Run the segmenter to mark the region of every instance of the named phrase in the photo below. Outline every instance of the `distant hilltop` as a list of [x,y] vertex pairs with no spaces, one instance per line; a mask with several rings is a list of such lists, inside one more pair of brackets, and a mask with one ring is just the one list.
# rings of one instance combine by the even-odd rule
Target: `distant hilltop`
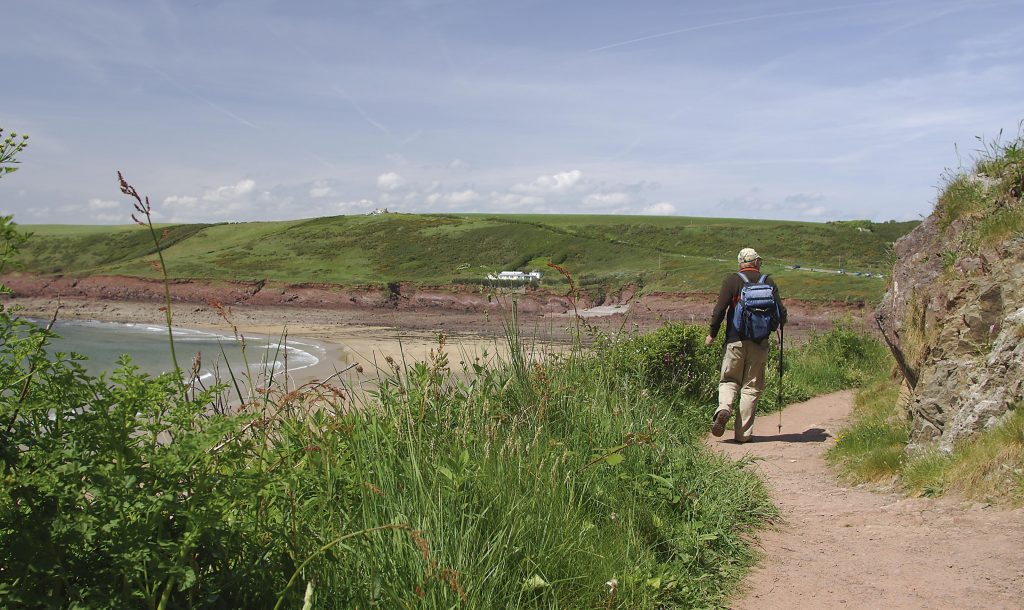
[[[852,303],[876,303],[886,287],[875,275],[889,272],[892,243],[912,230],[918,222],[845,221],[828,223],[683,217],[568,215],[398,214],[381,209],[369,214],[274,222],[164,225],[165,261],[171,278],[186,280],[384,288],[392,284],[480,291],[495,280],[521,283],[530,289],[565,294],[569,280],[560,273],[542,273],[553,263],[571,275],[573,283],[596,301],[627,286],[647,292],[696,293],[717,291],[722,274],[734,270],[736,251],[751,245],[765,256],[765,270],[778,279],[785,298]],[[36,225],[23,227],[34,234],[16,261],[22,273],[42,277],[84,278],[95,276],[158,278],[150,234],[135,225],[103,226]],[[856,269],[861,276],[806,273],[803,269]]]

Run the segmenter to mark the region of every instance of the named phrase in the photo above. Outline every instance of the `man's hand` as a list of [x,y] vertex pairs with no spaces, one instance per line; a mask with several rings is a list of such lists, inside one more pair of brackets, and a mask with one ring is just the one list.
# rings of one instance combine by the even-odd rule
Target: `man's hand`
[[708,335],[705,339],[705,346],[710,346],[713,344],[714,340],[713,336]]

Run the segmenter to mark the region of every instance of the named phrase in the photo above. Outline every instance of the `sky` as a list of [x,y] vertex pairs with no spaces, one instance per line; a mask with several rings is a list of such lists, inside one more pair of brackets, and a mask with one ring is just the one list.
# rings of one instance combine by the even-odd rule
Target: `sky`
[[19,223],[116,224],[131,222],[131,203],[117,189],[117,170],[151,200],[155,220],[166,222],[281,220],[367,212],[381,207],[400,212],[647,214],[822,221],[846,219],[909,220],[929,215],[945,174],[964,167],[987,142],[1016,138],[1024,115],[1024,0],[757,1],[323,0],[35,0],[6,4],[2,10],[3,67],[0,71],[0,127],[32,135],[18,171],[0,179],[0,211]]

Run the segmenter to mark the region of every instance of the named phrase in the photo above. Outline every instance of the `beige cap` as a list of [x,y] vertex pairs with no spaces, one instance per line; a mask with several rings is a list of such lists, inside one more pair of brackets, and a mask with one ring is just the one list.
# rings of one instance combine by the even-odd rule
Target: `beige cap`
[[752,248],[743,248],[738,254],[737,260],[740,264],[753,262],[761,258],[757,252]]

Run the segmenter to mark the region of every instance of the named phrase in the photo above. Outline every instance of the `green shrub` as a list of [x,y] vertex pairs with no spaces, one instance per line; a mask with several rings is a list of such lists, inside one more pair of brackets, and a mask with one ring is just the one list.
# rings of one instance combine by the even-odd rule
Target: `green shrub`
[[[625,340],[615,346],[619,366],[641,377],[648,388],[669,400],[694,435],[705,429],[716,406],[723,346],[722,336],[711,346],[704,346],[707,326],[669,323],[656,331]],[[784,374],[781,402],[778,371],[780,353],[776,336],[771,339],[765,375],[766,383],[758,404],[758,412],[762,414],[776,412],[782,405],[803,401],[815,396],[843,389],[858,387],[891,368],[891,358],[886,348],[871,335],[854,330],[849,322],[839,322],[829,331],[813,335],[802,343],[784,346]]]
[[646,388],[646,380],[620,363],[617,349],[575,350],[536,362],[512,336],[513,357],[496,368],[471,361],[454,371],[443,356],[406,367],[393,362],[371,400],[355,404],[344,390],[316,386],[245,404],[240,415],[218,415],[210,409],[212,393],[184,394],[173,376],[146,377],[125,361],[109,378],[89,378],[71,356],[47,357],[41,347],[48,334],[0,310],[0,421],[3,425],[4,490],[0,500],[0,595],[13,606],[148,607],[297,607],[307,595],[315,607],[606,607],[651,608],[704,606],[718,604],[754,555],[743,536],[775,514],[760,479],[741,465],[712,454],[664,398]]
[[[817,395],[861,386],[880,372],[889,370],[891,366],[891,357],[884,345],[874,337],[864,332],[855,330],[849,322],[840,321],[831,329],[825,332],[812,335],[805,343],[794,346],[785,346],[783,389],[786,404],[803,401]],[[777,346],[773,346],[767,376],[768,384],[760,402],[767,411],[778,409],[778,361]]]
[[[125,361],[109,380],[89,377],[75,359],[61,353],[51,360],[41,348],[49,333],[0,311],[0,420],[3,426],[4,493],[0,496],[0,580],[0,589],[8,603],[17,606],[157,607],[176,599],[225,600],[241,605],[265,603],[269,585],[250,589],[237,586],[244,581],[260,582],[283,568],[281,549],[262,549],[258,538],[247,535],[243,514],[263,483],[257,472],[239,473],[246,447],[233,444],[212,450],[242,420],[207,414],[211,393],[183,397],[180,383],[170,375],[153,378],[139,373]],[[272,568],[269,574],[258,569],[261,564]]]
[[680,323],[668,323],[656,331],[627,340],[618,346],[624,365],[641,376],[649,387],[666,395],[679,395],[699,401],[708,401],[717,395],[722,350],[721,341],[710,347],[704,345],[707,327]]

